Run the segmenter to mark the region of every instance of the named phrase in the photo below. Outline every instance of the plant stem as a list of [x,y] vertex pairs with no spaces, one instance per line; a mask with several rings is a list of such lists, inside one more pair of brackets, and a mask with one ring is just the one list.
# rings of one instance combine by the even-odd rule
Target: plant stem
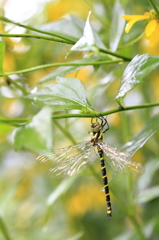
[[159,103],[154,103],[150,104],[145,104],[133,106],[120,108],[115,109],[104,112],[98,113],[96,113],[92,112],[94,113],[82,114],[83,113],[79,114],[69,114],[53,115],[52,117],[53,119],[64,118],[77,117],[82,118],[80,117],[85,118],[94,118],[92,117],[96,118],[97,117],[110,115],[118,112],[124,111],[128,111],[130,110],[146,108],[159,106]]
[[79,66],[96,65],[100,65],[98,64],[102,65],[107,64],[122,63],[122,60],[107,60],[109,61],[104,61],[88,62],[82,62],[84,63],[80,62],[79,63],[77,62],[68,62],[54,63],[42,65],[34,67],[27,69],[20,70],[12,72],[8,72],[7,74],[7,72],[3,74],[0,74],[0,77],[5,76],[16,74],[21,74],[30,72],[43,69],[47,68],[63,66]]
[[[104,112],[99,113],[97,112],[88,113],[72,114],[66,114],[54,115],[53,114],[52,119],[71,118],[97,118],[97,117],[110,115],[118,112],[127,111],[138,109],[142,109],[151,107],[155,107],[159,106],[159,103],[154,103],[150,104],[145,104],[133,106],[120,108],[115,109]],[[0,122],[2,123],[6,123],[11,125],[15,124],[19,124],[19,126],[23,126],[21,125],[31,122],[31,119],[25,118],[9,118],[11,119],[5,118],[0,118]]]
[[[76,43],[76,41],[60,35],[58,34],[45,31],[37,29],[33,27],[28,25],[24,25],[20,23],[16,22],[13,21],[9,19],[2,16],[0,16],[0,20],[5,22],[13,24],[24,28],[27,29],[47,35],[52,36],[57,38],[54,38],[54,41],[59,42],[70,44],[72,45]],[[99,48],[99,51],[103,53],[109,54],[109,55],[117,57],[123,59],[125,61],[131,61],[131,58],[128,58],[115,53],[110,51],[106,49]],[[11,35],[15,35],[11,37],[28,37],[35,36],[35,38],[39,38],[42,39],[42,36],[40,36],[31,34],[8,34],[2,35],[1,33],[1,36],[10,37]],[[53,42],[53,38],[51,39],[46,39],[45,37],[45,40],[52,40]],[[44,40],[44,35],[43,38]]]
[[57,126],[61,131],[72,143],[73,145],[74,143],[74,145],[78,143],[76,141],[71,134],[70,135],[69,131],[65,130],[65,128],[64,128],[55,120],[54,122],[56,126],[57,124]]
[[69,44],[71,43],[65,40],[61,39],[60,39],[53,37],[49,37],[44,35],[32,34],[14,34],[0,33],[0,36],[3,37],[7,37],[18,38],[16,37],[20,38],[18,37],[29,38],[35,38],[43,40],[47,40],[57,42]]
[[[3,37],[16,37],[14,38],[18,37],[31,38],[35,38],[43,40],[47,40],[57,42],[68,44],[72,44],[71,45],[76,43],[76,41],[70,40],[70,41],[62,39],[55,38],[46,36],[44,35],[28,34],[12,34],[0,33],[0,36]],[[112,56],[119,58],[125,61],[129,61],[128,62],[132,60],[131,58],[125,57],[116,53],[110,51],[106,49],[99,48],[99,52],[100,52],[111,55]]]
[[156,12],[159,17],[159,11],[155,4],[154,4],[152,0],[149,0],[150,3]]
[[9,19],[2,16],[0,16],[0,20],[2,21],[16,25],[20,27],[22,27],[26,29],[28,29],[32,31],[38,32],[44,34],[56,37],[60,39],[66,40],[64,41],[71,43],[69,44],[74,44],[74,41],[71,40],[65,37],[58,34],[53,33],[37,29],[33,27],[28,25],[24,25],[20,23],[16,22],[13,21]]
[[24,95],[27,95],[28,94],[26,90],[22,88],[18,83],[17,85],[17,82],[13,80],[9,77],[7,75],[7,80],[14,86],[16,86],[14,87],[22,91]]
[[11,119],[4,118],[0,118],[0,123],[5,123],[15,127],[20,127],[32,121],[30,120],[32,119],[22,118],[9,118]]
[[124,61],[128,61],[128,62],[132,60],[132,58],[125,57],[110,51],[106,49],[99,48],[99,50],[100,52],[108,54],[112,56],[116,56],[115,57],[123,59]]

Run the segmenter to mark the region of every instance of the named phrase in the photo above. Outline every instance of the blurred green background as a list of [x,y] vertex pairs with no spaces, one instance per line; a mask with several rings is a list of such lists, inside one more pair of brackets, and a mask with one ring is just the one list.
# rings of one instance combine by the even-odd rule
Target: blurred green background
[[[134,155],[133,159],[143,164],[146,172],[141,176],[128,176],[119,174],[109,183],[112,205],[112,219],[108,222],[106,214],[106,206],[104,193],[99,190],[103,188],[99,162],[95,162],[94,168],[74,177],[63,179],[50,178],[48,174],[49,166],[45,164],[40,164],[36,159],[38,153],[31,152],[26,149],[15,152],[12,145],[14,127],[0,122],[0,239],[33,240],[74,240],[78,239],[85,240],[118,240],[159,239],[159,219],[158,215],[159,203],[159,161],[159,152],[158,147],[159,133],[157,133]],[[9,19],[49,31],[63,32],[72,39],[77,39],[81,37],[83,28],[69,29],[67,24],[59,27],[57,21],[64,19],[70,19],[70,15],[76,17],[81,25],[85,22],[89,11],[91,10],[91,24],[98,33],[105,46],[109,49],[110,35],[110,28],[112,21],[114,0],[82,0],[34,1],[2,0],[1,5],[1,13]],[[4,65],[4,71],[10,72],[53,62],[64,62],[66,53],[70,49],[70,45],[34,39],[20,38],[2,38],[6,45]],[[122,74],[127,64],[120,65],[103,65],[98,68],[87,66],[68,75],[71,77],[75,77],[81,80],[85,86],[91,104],[100,112],[118,107],[114,99],[117,94]],[[159,107],[112,114],[108,119],[110,129],[105,135],[105,141],[109,144],[119,148],[127,142],[144,126],[151,116],[159,112]],[[40,110],[22,97],[22,92],[7,84],[5,77],[0,79],[0,115],[7,118],[32,117]],[[89,131],[90,125],[90,119],[62,119],[53,121],[54,148],[61,148],[74,144],[66,137],[68,131],[77,143],[90,139]],[[159,89],[158,70],[156,70],[139,86],[130,92],[123,101],[126,106],[159,101]],[[144,23],[136,23],[129,35],[123,34],[119,46],[118,53],[125,56],[132,58],[137,54],[148,53],[158,55],[159,51],[158,45],[155,49],[149,49],[145,38],[127,47],[124,44],[135,38],[144,30]],[[13,76],[13,78],[18,80],[22,86],[27,88],[32,87],[54,68],[41,70]],[[126,14],[144,14],[144,11],[152,8],[147,0],[135,1],[120,1]],[[25,29],[1,22],[0,27],[1,31],[8,31],[12,33],[24,33]],[[75,52],[71,54],[66,61],[70,61],[81,57],[82,53]],[[110,180],[112,174],[108,173],[108,177]],[[131,214],[136,222],[131,219]],[[62,126],[62,131],[58,126]],[[51,25],[52,21],[56,24]]]

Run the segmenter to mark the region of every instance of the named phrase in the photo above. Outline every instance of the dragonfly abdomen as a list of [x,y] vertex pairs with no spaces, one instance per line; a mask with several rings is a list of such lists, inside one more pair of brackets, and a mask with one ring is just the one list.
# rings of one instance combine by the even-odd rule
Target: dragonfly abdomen
[[110,199],[109,188],[108,184],[108,180],[107,176],[105,163],[103,155],[103,151],[98,145],[98,153],[100,157],[101,169],[102,176],[103,180],[104,188],[106,198],[107,208],[107,214],[108,220],[110,220],[112,215],[112,211]]

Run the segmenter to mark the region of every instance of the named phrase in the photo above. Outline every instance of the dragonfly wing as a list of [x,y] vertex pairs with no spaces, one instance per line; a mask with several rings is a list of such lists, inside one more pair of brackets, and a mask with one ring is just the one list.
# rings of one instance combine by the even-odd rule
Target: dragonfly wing
[[132,175],[143,174],[144,172],[144,168],[141,163],[135,161],[131,159],[129,159],[129,163],[126,165],[125,169],[126,171],[122,173],[134,174]]
[[[37,159],[41,162],[44,162],[51,161],[52,166],[50,169],[50,174],[52,177],[59,176],[73,176],[87,168],[91,165],[93,164],[92,157],[92,156],[96,155],[91,143],[89,142],[83,142],[76,145],[65,148],[54,150],[53,151],[51,155],[46,155],[40,154]],[[94,157],[93,157],[94,160],[96,158]]]
[[101,142],[102,143],[98,143],[98,144],[101,148],[105,154],[106,155],[106,159],[105,159],[108,164],[113,170],[113,171],[123,173],[132,174],[136,175],[137,174],[142,174],[144,171],[144,169],[141,163],[135,162],[137,161],[132,160],[130,154],[126,152],[121,152],[116,149],[118,148],[115,148],[105,143]]

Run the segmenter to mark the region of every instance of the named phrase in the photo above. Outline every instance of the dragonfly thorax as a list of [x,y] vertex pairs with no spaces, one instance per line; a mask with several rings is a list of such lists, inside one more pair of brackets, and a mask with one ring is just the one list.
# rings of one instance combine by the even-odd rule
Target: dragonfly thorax
[[98,143],[103,141],[103,133],[100,131],[92,133],[93,134],[91,138],[91,142],[93,143],[93,147],[94,146],[98,145]]

